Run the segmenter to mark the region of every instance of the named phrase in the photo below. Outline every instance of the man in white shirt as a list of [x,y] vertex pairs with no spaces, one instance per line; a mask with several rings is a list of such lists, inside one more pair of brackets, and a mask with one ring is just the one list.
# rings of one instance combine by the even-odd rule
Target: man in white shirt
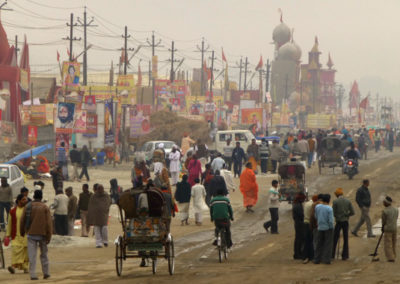
[[218,153],[216,158],[212,161],[211,166],[213,170],[214,173],[218,170],[224,169],[223,168],[225,164],[225,162],[223,158],[222,157],[221,153]]
[[68,208],[69,198],[68,196],[64,194],[63,190],[60,188],[57,190],[57,194],[54,199],[54,203],[49,207],[54,210],[54,215],[55,231],[57,235],[61,235],[63,236],[68,235]]
[[278,211],[280,203],[280,196],[278,186],[279,184],[277,180],[273,180],[272,182],[272,186],[269,191],[270,199],[270,204],[269,209],[271,217],[271,220],[264,223],[264,227],[267,232],[269,232],[269,228],[271,227],[271,234],[278,234],[278,224],[279,216]]

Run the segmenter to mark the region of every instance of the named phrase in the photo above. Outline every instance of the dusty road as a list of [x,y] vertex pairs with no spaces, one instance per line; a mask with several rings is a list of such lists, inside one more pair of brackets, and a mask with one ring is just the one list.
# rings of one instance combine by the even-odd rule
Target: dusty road
[[[382,248],[379,252],[381,261],[373,263],[368,255],[375,247],[377,240],[350,236],[350,259],[346,261],[336,260],[330,265],[303,264],[292,259],[294,231],[289,204],[283,203],[280,208],[279,235],[266,234],[261,224],[269,218],[267,196],[271,180],[277,176],[257,176],[260,187],[260,198],[253,215],[244,213],[240,191],[236,191],[231,196],[235,214],[235,221],[232,227],[234,247],[227,262],[220,264],[217,258],[217,252],[212,245],[212,227],[207,214],[204,218],[204,225],[200,227],[192,225],[181,227],[177,217],[173,222],[171,231],[176,241],[176,271],[174,276],[169,276],[165,261],[160,261],[157,274],[152,276],[151,268],[138,268],[139,261],[131,259],[124,262],[123,277],[117,277],[115,271],[115,249],[113,245],[107,248],[95,249],[93,238],[79,238],[79,230],[75,230],[76,237],[64,238],[54,237],[49,254],[51,266],[51,279],[42,282],[73,283],[105,283],[109,282],[128,283],[210,283],[271,283],[314,283],[318,282],[333,283],[346,281],[350,283],[400,283],[400,272],[395,264],[386,262]],[[369,178],[371,182],[372,205],[371,214],[374,224],[378,222],[382,208],[381,202],[386,193],[396,201],[396,207],[400,202],[400,152],[390,153],[382,151],[377,155],[371,153],[370,160],[361,162],[360,174],[350,181],[338,172],[334,175],[326,169],[324,175],[319,176],[315,167],[307,173],[307,182],[310,193],[333,193],[337,187],[342,187],[347,197],[354,202],[355,192],[364,177]],[[126,189],[129,185],[129,173],[127,165],[115,169],[107,167],[91,171],[93,182],[99,182],[109,186],[108,180],[113,176],[117,177],[121,185]],[[0,281],[6,283],[28,283],[29,276],[22,274],[11,275],[6,271],[0,271]],[[110,244],[121,231],[114,205],[111,210],[110,231]],[[350,219],[351,227],[357,222],[360,212],[356,206],[356,215]],[[47,188],[49,203],[53,199],[49,181]],[[81,192],[79,183],[71,183],[77,193]],[[10,260],[10,250],[6,249],[6,259]],[[365,225],[359,234],[365,236]],[[376,235],[381,230],[376,227]]]

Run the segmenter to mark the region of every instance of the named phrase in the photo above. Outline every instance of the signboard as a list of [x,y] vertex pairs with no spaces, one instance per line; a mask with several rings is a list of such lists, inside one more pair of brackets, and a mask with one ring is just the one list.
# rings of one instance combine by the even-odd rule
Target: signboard
[[133,74],[124,75],[120,74],[122,75],[118,75],[117,82],[116,86],[119,88],[123,87],[124,88],[134,88],[134,79]]
[[97,114],[91,113],[87,113],[86,122],[86,133],[82,134],[86,137],[97,137]]
[[78,86],[79,84],[80,70],[80,63],[76,62],[72,62],[64,61],[63,64],[62,75],[63,73],[63,86]]
[[57,107],[57,111],[55,125],[56,133],[60,133],[69,134],[73,132],[74,121],[75,105],[76,104],[70,103],[58,103]]
[[250,125],[255,124],[260,126],[260,129],[263,121],[263,109],[261,108],[252,108],[254,109],[248,108],[250,109],[241,109],[241,116],[242,124],[246,124]]
[[150,116],[151,106],[149,105],[134,105],[130,110],[130,138],[137,138],[141,136],[150,132]]
[[88,111],[86,112],[95,113],[96,111],[96,97],[93,95],[87,95],[89,96],[85,96],[84,101],[84,109]]
[[37,144],[37,135],[38,131],[37,126],[28,126],[28,139],[27,144],[31,146],[36,146]]
[[29,75],[28,70],[23,69],[19,69],[20,71],[20,86],[24,91],[28,91],[29,89]]
[[31,111],[30,120],[30,124],[33,125],[38,126],[42,126],[47,124],[46,113],[46,106],[44,105],[32,105],[34,106],[29,106]]
[[307,117],[307,128],[316,129],[327,129],[335,125],[335,121],[336,123],[334,115],[318,114],[309,114]]
[[30,110],[28,106],[24,106],[20,105],[20,109],[21,125],[26,126],[30,124]]
[[85,133],[87,128],[87,111],[85,110],[77,110],[75,111],[74,126],[74,133]]
[[105,144],[113,144],[114,142],[114,133],[115,135],[114,127],[114,123],[113,118],[114,120],[113,113],[113,101],[114,100],[110,99],[104,102],[105,109],[104,116],[104,124],[105,140]]

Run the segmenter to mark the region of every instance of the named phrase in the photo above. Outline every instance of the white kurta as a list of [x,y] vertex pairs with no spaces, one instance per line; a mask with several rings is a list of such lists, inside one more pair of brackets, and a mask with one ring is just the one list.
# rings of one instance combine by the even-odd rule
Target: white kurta
[[196,184],[192,187],[191,192],[191,196],[193,201],[193,205],[194,213],[201,213],[206,205],[205,204],[205,200],[206,192],[204,186],[200,184]]
[[170,166],[170,172],[180,172],[180,156],[181,156],[179,151],[174,152],[176,153],[172,152],[169,154]]
[[233,180],[232,172],[224,169],[220,170],[220,175],[224,178],[227,188],[230,193],[234,191],[235,191],[236,186]]

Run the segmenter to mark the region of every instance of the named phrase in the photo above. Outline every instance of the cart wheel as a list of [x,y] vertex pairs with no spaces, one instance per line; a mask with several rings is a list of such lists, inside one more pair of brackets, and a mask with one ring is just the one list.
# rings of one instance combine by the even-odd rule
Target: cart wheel
[[174,269],[175,265],[174,258],[175,257],[174,252],[174,243],[171,235],[171,239],[169,243],[168,241],[167,259],[168,257],[168,266],[169,274],[172,275],[174,274]]
[[121,235],[118,239],[118,243],[116,245],[116,257],[115,255],[116,263],[116,271],[118,276],[120,276],[122,275],[123,259],[124,254],[124,250],[122,242],[122,238]]
[[152,261],[152,270],[153,274],[156,274],[157,268],[157,258],[153,258]]

